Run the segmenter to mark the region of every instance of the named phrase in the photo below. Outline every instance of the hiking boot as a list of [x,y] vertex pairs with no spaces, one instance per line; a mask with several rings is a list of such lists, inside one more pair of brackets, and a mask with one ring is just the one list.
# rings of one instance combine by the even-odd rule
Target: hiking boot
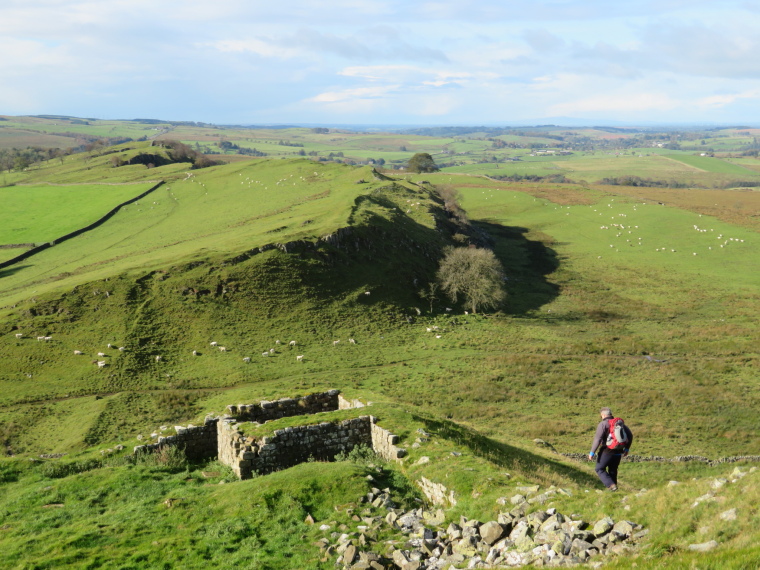
[[612,484],[612,485],[608,487],[609,491],[614,492],[616,492],[618,489],[616,484]]

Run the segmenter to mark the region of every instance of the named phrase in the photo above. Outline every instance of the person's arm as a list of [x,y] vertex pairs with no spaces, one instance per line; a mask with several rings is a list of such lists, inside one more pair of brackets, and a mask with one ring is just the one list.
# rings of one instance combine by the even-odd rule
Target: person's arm
[[605,435],[606,420],[604,420],[598,425],[589,455],[589,459],[593,459],[603,440]]
[[627,456],[632,446],[633,442],[633,435],[631,431],[628,427],[629,426],[625,425],[625,429],[628,441],[623,454],[625,456]]

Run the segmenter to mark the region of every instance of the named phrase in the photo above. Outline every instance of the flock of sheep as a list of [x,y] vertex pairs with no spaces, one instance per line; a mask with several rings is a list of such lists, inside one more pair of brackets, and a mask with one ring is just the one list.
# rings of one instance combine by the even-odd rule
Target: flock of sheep
[[[228,349],[224,346],[220,346],[217,341],[210,341],[210,346],[217,349],[222,353],[226,353]],[[106,360],[100,360],[96,359],[91,362],[100,368],[104,368],[108,364]],[[260,355],[264,357],[274,356],[277,352],[275,348],[271,348]],[[51,342],[52,336],[36,336],[37,342]],[[112,349],[116,349],[120,352],[124,352],[127,349],[123,346],[117,347],[108,342],[107,348]],[[290,349],[295,348],[298,344],[296,340],[290,340],[287,344]],[[163,361],[163,355],[154,355],[152,358],[157,362]],[[104,352],[97,352],[98,358],[104,358],[110,356]],[[20,340],[24,337],[24,333],[15,333],[15,339]],[[73,354],[79,356],[84,355],[84,352],[74,349]],[[296,356],[296,361],[303,361],[305,355],[301,354]],[[250,363],[252,358],[247,356],[242,359],[244,363]],[[340,339],[332,341],[333,347],[337,347],[340,343]],[[202,354],[197,350],[192,350],[192,356],[199,356]],[[349,344],[356,344],[355,338],[347,338]],[[282,345],[280,340],[275,340],[275,345]]]

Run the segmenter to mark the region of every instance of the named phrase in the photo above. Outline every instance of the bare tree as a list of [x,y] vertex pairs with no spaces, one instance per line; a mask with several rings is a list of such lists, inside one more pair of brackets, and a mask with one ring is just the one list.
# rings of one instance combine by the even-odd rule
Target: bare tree
[[504,271],[501,264],[491,250],[471,247],[449,248],[445,250],[445,255],[440,264],[437,276],[441,288],[453,302],[458,302],[459,298],[475,313],[478,308],[494,308],[499,306],[506,298]]
[[430,282],[427,286],[419,291],[418,294],[421,298],[429,302],[430,308],[430,312],[433,313],[433,305],[437,298],[437,293],[440,286],[437,282]]

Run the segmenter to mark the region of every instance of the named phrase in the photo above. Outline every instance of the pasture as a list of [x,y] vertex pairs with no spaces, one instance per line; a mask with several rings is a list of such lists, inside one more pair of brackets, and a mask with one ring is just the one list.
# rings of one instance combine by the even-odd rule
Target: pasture
[[22,243],[43,243],[54,239],[95,221],[117,205],[147,190],[151,184],[133,184],[103,185],[94,184],[90,185],[22,185],[0,188],[0,200],[3,206],[0,216],[0,245]]
[[[410,462],[392,472],[388,483],[411,499],[406,477],[426,472],[413,464],[426,452],[433,457],[428,474],[457,488],[463,500],[448,516],[495,517],[495,501],[525,481],[569,487],[572,494],[549,503],[572,512],[640,519],[654,532],[641,566],[661,564],[665,551],[691,563],[686,545],[709,535],[719,537],[736,552],[714,554],[716,563],[753,560],[754,526],[747,514],[727,531],[698,532],[716,513],[674,508],[673,492],[684,506],[706,492],[707,477],[727,476],[726,468],[674,464],[625,466],[626,506],[614,495],[586,495],[596,484],[591,468],[535,447],[537,437],[565,452],[586,453],[601,404],[624,416],[637,435],[636,454],[669,456],[695,454],[712,457],[760,453],[757,435],[760,281],[756,268],[760,192],[501,182],[454,172],[381,178],[370,168],[299,159],[247,160],[200,170],[183,165],[111,167],[109,155],[95,153],[44,164],[13,179],[35,184],[2,188],[1,193],[71,191],[33,201],[27,195],[7,227],[39,232],[55,224],[73,224],[83,202],[106,210],[118,191],[134,195],[158,179],[166,181],[155,193],[124,209],[102,226],[0,272],[0,436],[7,452],[25,457],[47,453],[69,453],[63,461],[0,465],[6,486],[0,516],[9,544],[6,556],[22,566],[30,531],[55,547],[30,551],[44,563],[70,565],[84,558],[147,565],[158,559],[153,541],[172,546],[172,562],[195,568],[200,539],[205,559],[289,567],[332,567],[334,559],[319,560],[310,545],[320,535],[302,522],[308,512],[323,520],[349,523],[333,509],[367,491],[366,471],[351,464],[305,465],[265,479],[211,488],[202,471],[219,471],[215,484],[229,475],[218,465],[148,465],[99,454],[119,443],[130,448],[167,425],[202,422],[206,413],[223,413],[225,405],[337,388],[376,403],[372,410],[410,444],[421,427],[442,438],[426,449],[411,450]],[[417,293],[433,279],[439,254],[454,230],[436,195],[421,180],[457,189],[473,226],[489,235],[506,271],[508,299],[502,310],[473,315],[440,294],[431,304]],[[532,157],[541,168],[587,166],[573,175],[588,180],[604,172],[637,172],[635,164],[650,164],[652,176],[728,176],[661,157],[585,155],[568,157]],[[726,492],[726,509],[757,488],[738,486]],[[59,197],[67,220],[38,217]],[[126,156],[146,150],[149,143],[129,143],[116,149]],[[237,511],[240,489],[249,489],[250,509]],[[247,525],[243,531],[218,518],[234,517]],[[42,181],[75,181],[77,186],[45,186]],[[173,509],[161,504],[177,496],[186,502]],[[267,547],[254,529],[266,530],[273,546]],[[685,483],[675,491],[665,485],[673,478]],[[119,179],[140,184],[104,186]],[[329,135],[302,133],[315,141]],[[451,466],[452,450],[463,455]]]

